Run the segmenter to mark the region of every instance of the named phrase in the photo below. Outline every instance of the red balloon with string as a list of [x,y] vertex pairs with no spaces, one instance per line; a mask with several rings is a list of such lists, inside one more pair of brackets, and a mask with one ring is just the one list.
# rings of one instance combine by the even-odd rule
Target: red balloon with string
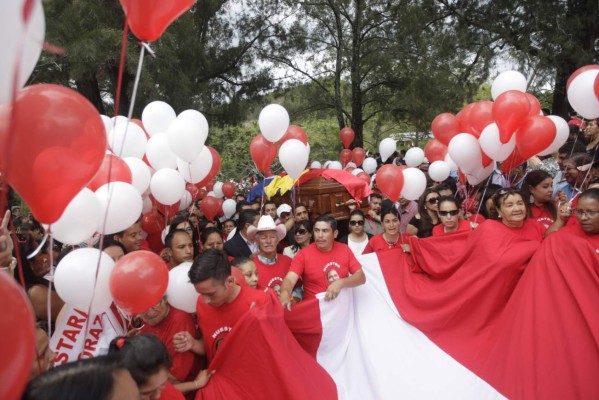
[[87,185],[90,190],[95,191],[101,186],[107,183],[112,182],[119,181],[128,183],[132,183],[132,175],[129,167],[120,157],[110,154],[106,154],[100,167],[95,175],[88,185]]
[[221,208],[221,205],[217,198],[213,196],[206,196],[201,202],[200,207],[201,211],[208,220],[209,221],[213,221],[219,213]]
[[[195,184],[198,188],[207,187],[207,183],[213,180],[216,176],[220,170],[221,164],[221,158],[219,153],[215,149],[210,146],[207,146],[210,151],[211,151],[212,159],[213,160],[211,169],[207,176],[201,181]],[[207,190],[212,191],[212,188]],[[212,186],[215,184],[212,182]]]
[[425,145],[424,152],[426,157],[430,163],[437,161],[443,161],[448,151],[448,147],[436,139],[432,139]]
[[150,42],[159,38],[170,24],[174,21],[181,15],[192,7],[196,0],[120,0],[121,5],[127,17],[128,22],[132,32],[140,39],[144,41]]
[[352,128],[348,127],[346,127],[340,130],[340,139],[346,149],[348,149],[353,141],[355,137],[355,133]]
[[236,191],[235,183],[228,181],[222,184],[222,191],[226,198],[232,198]]
[[262,134],[257,134],[252,140],[250,144],[250,154],[252,158],[258,169],[262,172],[264,172],[268,169],[275,159],[277,155],[277,147],[276,143],[271,142],[266,139]]
[[358,167],[361,166],[366,156],[366,153],[364,149],[360,147],[355,147],[352,151],[352,160]]
[[160,234],[164,230],[165,226],[165,217],[160,214],[157,210],[153,208],[149,211],[143,214],[141,220],[141,225],[143,230],[149,234]]
[[8,182],[28,205],[35,218],[42,223],[51,224],[57,221],[73,198],[81,191],[95,175],[103,161],[106,149],[106,135],[104,125],[97,110],[88,100],[78,93],[68,88],[51,84],[38,84],[26,88],[20,91],[13,104],[12,114],[8,106],[0,108],[0,121],[11,121],[0,126],[0,168]]
[[343,166],[347,165],[351,160],[352,154],[351,150],[347,149],[343,149],[340,153],[339,158]]
[[308,139],[305,131],[300,127],[296,125],[290,125],[287,130],[283,137],[280,140],[280,144],[282,144],[286,141],[290,139],[295,139],[300,140],[302,143],[306,144],[308,143]]
[[434,137],[440,142],[446,146],[448,145],[452,138],[460,132],[460,123],[458,118],[452,114],[448,113],[442,113],[435,117],[432,123],[431,129]]
[[397,201],[401,193],[403,187],[404,181],[402,170],[399,167],[392,164],[385,164],[377,171],[375,181],[377,186],[388,198],[394,202]]
[[499,129],[501,143],[504,144],[508,142],[519,126],[529,116],[530,106],[530,102],[525,93],[515,90],[510,90],[497,97],[493,105],[493,116]]

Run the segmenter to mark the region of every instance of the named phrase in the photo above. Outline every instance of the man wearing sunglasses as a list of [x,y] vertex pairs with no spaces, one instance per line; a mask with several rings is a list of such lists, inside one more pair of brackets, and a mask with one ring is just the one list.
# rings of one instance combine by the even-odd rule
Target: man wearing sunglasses
[[[279,299],[283,307],[291,309],[291,293],[301,276],[304,287],[304,300],[315,298],[316,294],[326,292],[325,297],[327,301],[334,300],[343,288],[355,287],[364,283],[366,279],[361,265],[347,245],[334,241],[338,234],[337,221],[329,215],[323,215],[318,217],[314,225],[314,242],[298,253],[293,259],[289,270],[283,282]],[[334,280],[330,279],[332,268],[336,271],[339,278]]]

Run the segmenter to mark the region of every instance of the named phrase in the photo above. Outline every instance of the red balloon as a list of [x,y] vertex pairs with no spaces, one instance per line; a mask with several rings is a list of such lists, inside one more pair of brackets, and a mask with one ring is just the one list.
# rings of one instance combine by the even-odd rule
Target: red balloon
[[146,213],[142,215],[141,222],[142,229],[149,234],[161,234],[165,227],[165,217],[160,214],[156,209],[152,209]]
[[43,223],[50,224],[58,220],[66,207],[75,196],[93,178],[101,164],[106,150],[106,135],[104,125],[95,107],[86,99],[78,93],[65,87],[49,84],[40,84],[27,87],[18,93],[11,115],[5,114],[11,112],[7,107],[0,111],[3,115],[1,120],[9,121],[0,128],[0,168],[4,173],[9,184],[15,189],[28,205],[36,219]]
[[217,198],[218,206],[218,215],[220,216],[224,216],[224,211],[222,207],[224,203],[224,198]]
[[205,187],[208,192],[213,191],[213,190],[215,183],[212,179],[211,181],[207,182],[205,186]]
[[154,198],[152,194],[150,194],[149,197],[153,204],[157,210],[159,212],[163,215],[169,218],[177,214],[178,210],[179,212],[180,201],[179,201],[172,205],[165,205],[159,202]]
[[132,32],[140,39],[149,42],[153,41],[159,38],[170,24],[186,11],[190,9],[196,0],[171,0],[167,1],[161,0],[120,0],[121,5],[127,17],[128,22]]
[[236,191],[236,188],[234,183],[229,181],[227,182],[225,182],[222,186],[222,191],[226,198],[232,198],[234,195]]
[[341,150],[339,157],[340,160],[343,166],[347,165],[351,160],[352,154],[351,150],[350,150],[346,148],[346,149]]
[[348,149],[353,141],[355,137],[355,134],[352,128],[348,127],[346,127],[340,130],[340,139],[346,149]]
[[519,126],[528,116],[530,108],[530,102],[524,93],[516,90],[510,90],[497,97],[493,105],[493,116],[499,129],[501,143],[505,144],[509,141],[516,130]]
[[475,103],[471,109],[468,115],[468,121],[471,132],[478,138],[485,127],[494,122],[492,111],[493,105],[493,101],[480,101]]
[[398,200],[403,186],[404,180],[402,171],[399,167],[392,164],[385,164],[377,171],[375,181],[377,186],[388,198],[394,202]]
[[350,173],[356,169],[355,167],[349,166],[347,167],[346,168],[345,166],[344,171],[346,171]]
[[295,139],[299,140],[305,144],[305,146],[308,142],[308,139],[306,134],[304,130],[300,127],[296,125],[290,125],[287,130],[283,137],[280,140],[280,144],[282,144],[286,141],[290,139]]
[[88,185],[87,185],[90,190],[95,191],[101,186],[110,182],[119,181],[128,183],[132,183],[132,176],[131,171],[126,162],[116,155],[106,154],[100,167],[95,175]]
[[556,126],[549,118],[539,115],[535,115],[525,120],[516,133],[516,146],[520,155],[525,159],[529,158],[544,150],[552,143],[556,136]]
[[199,198],[200,190],[198,187],[191,183],[186,183],[186,190],[190,193],[192,197],[192,201],[196,201]]
[[443,161],[448,151],[448,147],[436,139],[432,139],[425,145],[424,152],[426,157],[430,163],[437,161]]
[[514,168],[520,165],[526,161],[520,154],[517,149],[507,158],[507,159],[503,161],[501,169],[503,174],[507,174]]
[[490,157],[481,149],[481,159],[483,167],[488,167],[494,160]]
[[355,147],[352,151],[352,160],[358,167],[361,166],[366,156],[366,153],[364,149],[360,147]]
[[[221,164],[221,158],[219,153],[213,148],[211,146],[207,146],[211,152],[213,160],[212,167],[210,171],[206,177],[195,185],[200,188],[206,186],[206,184],[214,179],[220,170]],[[211,190],[213,189],[208,189]]]
[[566,88],[566,94],[569,89],[569,87],[572,81],[578,76],[584,72],[599,69],[599,65],[587,65],[578,69],[568,78]]
[[541,105],[538,99],[533,95],[529,93],[525,93],[525,95],[529,101],[530,107],[530,109],[528,115],[531,116],[536,116],[540,115],[541,107]]
[[222,208],[217,198],[213,196],[206,196],[202,201],[200,205],[201,210],[204,215],[209,221],[213,221],[219,213],[221,208]]
[[122,309],[131,315],[135,315],[143,312],[149,309],[158,303],[165,294],[168,283],[168,269],[164,261],[161,257],[150,251],[140,250],[128,254],[122,257],[114,266],[110,276],[109,283],[110,291],[115,303]]
[[201,200],[205,198],[207,194],[208,193],[206,189],[202,188],[200,190],[199,188],[199,193],[198,198]]
[[371,179],[371,177],[365,172],[361,172],[356,176],[359,178],[363,180],[363,181],[369,185],[370,185]]
[[595,79],[594,84],[594,92],[597,99],[598,101],[599,99],[599,74],[598,74]]
[[0,329],[3,336],[0,342],[0,349],[3,361],[0,365],[0,381],[5,383],[0,386],[0,399],[20,399],[28,380],[35,355],[36,341],[35,320],[32,308],[24,290],[8,274],[1,272],[0,277],[0,293],[2,293],[2,305],[6,310],[0,314]]
[[476,104],[477,103],[470,103],[459,112],[455,117],[459,120],[460,126],[460,132],[470,133],[475,136],[476,135],[471,123],[470,118],[471,113]]
[[438,141],[447,146],[453,137],[459,133],[460,133],[460,129],[459,120],[453,114],[447,113],[438,114],[433,121],[431,128],[433,135]]
[[267,140],[262,134],[257,134],[252,140],[250,144],[250,154],[252,158],[258,169],[262,172],[266,171],[270,166],[275,159],[277,155],[277,145]]

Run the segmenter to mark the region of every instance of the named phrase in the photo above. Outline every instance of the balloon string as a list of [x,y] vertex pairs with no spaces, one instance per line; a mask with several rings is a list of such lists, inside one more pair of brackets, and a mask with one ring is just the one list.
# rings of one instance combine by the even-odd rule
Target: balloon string
[[127,41],[128,29],[128,20],[129,19],[125,18],[125,22],[123,30],[123,35],[121,53],[119,68],[118,78],[117,83],[117,87],[115,99],[115,105],[114,116],[120,115],[119,114],[120,100],[122,84],[122,80],[124,71],[124,67],[126,54]]

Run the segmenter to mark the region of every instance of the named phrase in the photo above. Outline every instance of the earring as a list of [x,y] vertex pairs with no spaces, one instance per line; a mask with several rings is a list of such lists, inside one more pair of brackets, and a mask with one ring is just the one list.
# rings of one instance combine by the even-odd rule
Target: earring
[[534,202],[534,197],[531,193],[529,200],[529,204],[533,204]]

